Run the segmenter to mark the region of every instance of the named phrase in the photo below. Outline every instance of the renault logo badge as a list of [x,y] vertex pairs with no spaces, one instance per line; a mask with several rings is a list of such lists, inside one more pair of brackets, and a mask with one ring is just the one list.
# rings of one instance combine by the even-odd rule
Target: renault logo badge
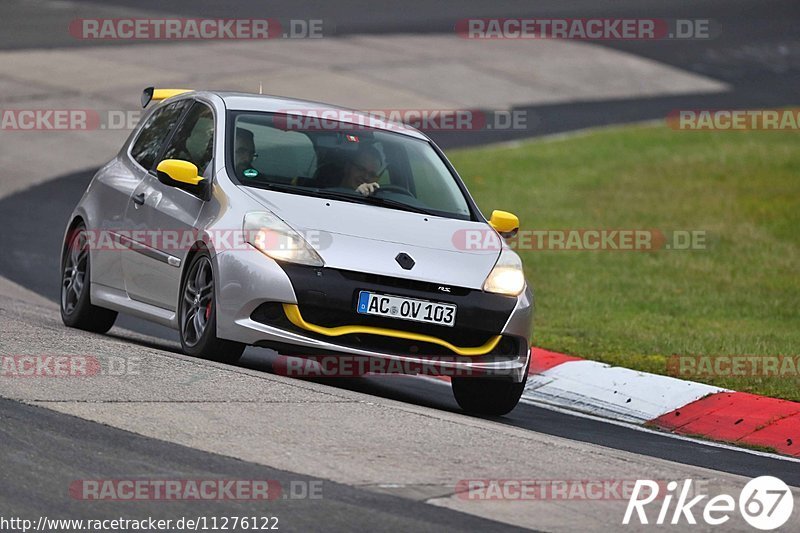
[[395,258],[397,262],[402,268],[406,270],[410,270],[414,267],[415,263],[414,258],[403,252],[398,254]]

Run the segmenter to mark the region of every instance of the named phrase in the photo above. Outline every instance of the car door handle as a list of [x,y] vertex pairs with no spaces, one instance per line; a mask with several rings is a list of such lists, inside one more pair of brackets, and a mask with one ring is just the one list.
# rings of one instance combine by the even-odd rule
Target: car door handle
[[144,205],[145,201],[145,193],[141,193],[136,195],[132,197],[132,199],[135,204],[139,206],[140,206]]

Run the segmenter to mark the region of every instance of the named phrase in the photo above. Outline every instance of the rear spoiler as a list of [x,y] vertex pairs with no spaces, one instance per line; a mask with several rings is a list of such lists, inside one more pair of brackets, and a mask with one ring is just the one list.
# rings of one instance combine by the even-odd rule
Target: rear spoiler
[[191,91],[190,89],[156,89],[153,87],[148,87],[142,91],[141,102],[143,109],[152,101],[159,101]]

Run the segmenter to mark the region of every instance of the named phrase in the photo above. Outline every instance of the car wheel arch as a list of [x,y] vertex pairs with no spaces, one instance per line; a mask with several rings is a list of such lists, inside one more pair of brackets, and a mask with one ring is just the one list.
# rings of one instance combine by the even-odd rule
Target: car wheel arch
[[79,214],[73,217],[68,225],[64,235],[64,238],[62,243],[61,260],[63,263],[64,254],[71,239],[71,236],[76,229],[78,227],[82,225],[85,229],[87,227],[83,216]]
[[[214,257],[214,253],[206,241],[199,240],[192,244],[184,259],[182,264],[179,288],[182,289],[189,269],[195,257],[200,253],[204,252],[208,254],[211,259],[212,269],[214,268],[215,264]],[[183,297],[182,290],[178,290],[178,299],[176,302],[176,312],[179,308],[180,300]],[[213,282],[216,286],[217,280],[216,272],[212,271],[214,275]],[[215,298],[217,293],[215,288]]]

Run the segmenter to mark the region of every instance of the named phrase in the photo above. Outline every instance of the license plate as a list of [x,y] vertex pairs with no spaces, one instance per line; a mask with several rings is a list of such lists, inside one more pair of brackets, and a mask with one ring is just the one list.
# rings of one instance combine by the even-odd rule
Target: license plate
[[457,305],[433,302],[389,295],[378,294],[366,291],[360,291],[357,307],[357,313],[393,318],[443,325],[452,327],[455,323]]

